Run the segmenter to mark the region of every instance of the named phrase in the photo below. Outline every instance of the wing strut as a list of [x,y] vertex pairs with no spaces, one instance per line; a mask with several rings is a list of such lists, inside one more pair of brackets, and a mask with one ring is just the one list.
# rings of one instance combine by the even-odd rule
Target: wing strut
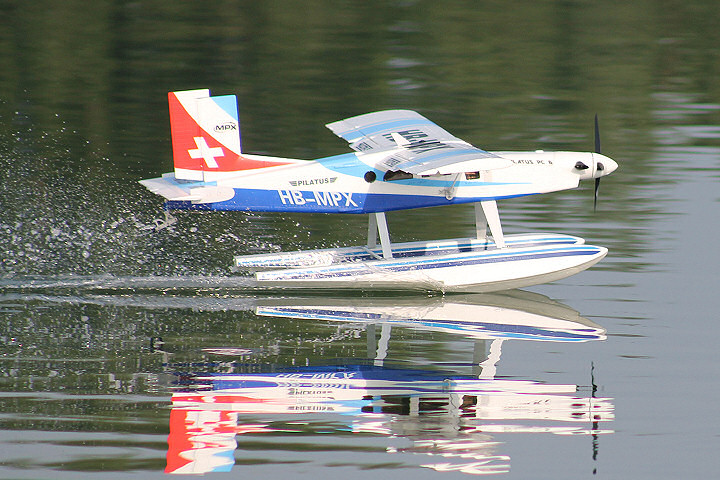
[[486,238],[488,224],[495,243],[498,248],[504,248],[505,244],[496,201],[494,200],[488,200],[475,203],[476,231],[478,240]]
[[386,259],[392,258],[392,251],[386,219],[384,212],[377,212],[369,214],[368,237],[367,247],[370,249],[374,248],[377,244],[377,237],[379,233],[383,257]]

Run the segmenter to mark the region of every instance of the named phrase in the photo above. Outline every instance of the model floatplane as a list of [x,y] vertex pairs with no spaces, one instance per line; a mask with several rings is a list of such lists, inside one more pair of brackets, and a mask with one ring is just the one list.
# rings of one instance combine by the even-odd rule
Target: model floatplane
[[[213,96],[205,89],[169,93],[174,172],[140,183],[167,199],[166,208],[173,209],[369,214],[368,238],[365,246],[239,256],[234,259],[236,268],[254,270],[258,283],[273,286],[323,288],[416,288],[449,291],[488,291],[522,287],[561,279],[592,266],[606,255],[607,248],[586,245],[580,237],[547,233],[503,235],[496,200],[576,188],[581,180],[598,179],[615,171],[618,163],[600,153],[596,126],[596,152],[487,152],[459,139],[416,112],[407,110],[389,110],[370,113],[327,124],[328,129],[348,142],[353,152],[309,161],[242,153],[236,96]],[[391,243],[384,212],[463,203],[475,203],[476,236],[468,238],[423,242]]]

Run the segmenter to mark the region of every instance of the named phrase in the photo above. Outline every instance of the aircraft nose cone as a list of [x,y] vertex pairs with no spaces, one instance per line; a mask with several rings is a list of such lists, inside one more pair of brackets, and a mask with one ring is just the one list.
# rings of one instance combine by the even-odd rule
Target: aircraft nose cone
[[613,159],[601,154],[595,153],[593,154],[594,158],[596,167],[596,173],[595,177],[597,178],[608,175],[615,171],[618,167],[618,164]]

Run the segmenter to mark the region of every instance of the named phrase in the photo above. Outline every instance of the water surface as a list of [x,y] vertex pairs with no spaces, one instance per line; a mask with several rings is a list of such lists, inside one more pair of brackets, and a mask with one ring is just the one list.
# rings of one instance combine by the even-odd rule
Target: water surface
[[[246,476],[311,478],[331,474],[354,478],[446,478],[485,473],[507,478],[706,478],[715,474],[718,437],[716,325],[718,255],[708,239],[717,239],[720,159],[720,93],[717,86],[717,5],[705,1],[591,5],[583,2],[525,2],[512,10],[500,3],[480,7],[426,3],[238,2],[191,6],[159,2],[0,4],[0,316],[0,476],[10,478],[153,478],[190,470],[212,477]],[[151,228],[164,218],[160,200],[136,183],[171,169],[166,96],[168,90],[205,87],[238,95],[245,151],[310,159],[344,152],[348,147],[323,127],[324,123],[382,108],[412,108],[482,149],[591,150],[593,114],[600,116],[603,152],[620,162],[620,169],[601,183],[599,207],[593,212],[591,184],[572,191],[500,203],[506,232],[546,231],[574,234],[610,249],[609,257],[590,270],[562,281],[518,291],[472,296],[331,294],[308,296],[259,289],[230,270],[232,255],[363,243],[366,219],[356,216],[179,212],[168,228]],[[474,234],[472,206],[388,213],[393,241],[470,236]],[[446,319],[479,321],[480,326],[449,329]]]

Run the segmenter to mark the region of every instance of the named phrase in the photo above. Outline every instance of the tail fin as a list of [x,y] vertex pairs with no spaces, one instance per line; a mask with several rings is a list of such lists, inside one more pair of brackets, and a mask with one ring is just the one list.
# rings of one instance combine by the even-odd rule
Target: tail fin
[[196,90],[169,92],[168,96],[175,174],[175,178],[183,180],[212,181],[231,175],[235,172],[285,164],[281,161],[252,159],[242,156],[240,130],[236,95],[211,96],[208,89]]

